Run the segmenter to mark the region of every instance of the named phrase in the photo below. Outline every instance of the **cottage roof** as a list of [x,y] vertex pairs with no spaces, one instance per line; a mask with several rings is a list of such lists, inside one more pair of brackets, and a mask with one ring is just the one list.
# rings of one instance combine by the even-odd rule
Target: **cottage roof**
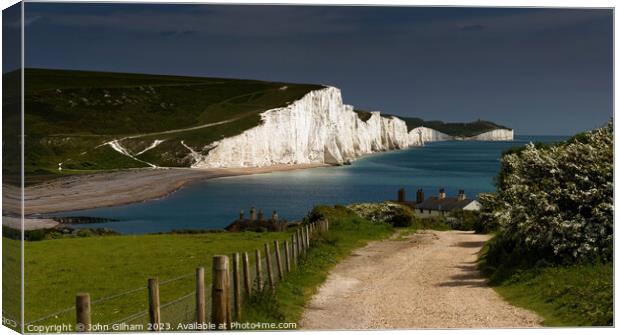
[[417,205],[417,208],[427,210],[431,210],[452,211],[458,209],[462,209],[468,205],[477,200],[473,199],[466,199],[460,200],[455,197],[447,197],[443,199],[439,199],[437,196],[432,196],[427,199],[421,203]]

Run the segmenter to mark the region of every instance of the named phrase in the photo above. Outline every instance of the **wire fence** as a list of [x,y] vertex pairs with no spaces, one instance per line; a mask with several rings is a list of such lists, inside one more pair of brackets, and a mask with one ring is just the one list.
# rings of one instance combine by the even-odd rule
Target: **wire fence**
[[[228,299],[231,303],[236,301],[236,293],[245,299],[252,293],[247,291],[246,286],[252,291],[257,289],[274,287],[289,270],[295,270],[300,259],[310,246],[310,239],[318,232],[327,231],[329,226],[326,221],[311,224],[297,230],[285,243],[282,239],[276,243],[266,244],[263,248],[238,254],[237,269],[229,265],[228,279],[237,278],[237,282],[230,284],[234,289],[228,290]],[[89,301],[88,316],[92,331],[103,331],[107,332],[153,330],[153,301],[151,301],[149,288],[145,281],[145,285]],[[184,328],[199,321],[198,308],[199,302],[197,273],[187,273],[176,277],[158,281],[156,309],[161,323],[161,330],[197,330]],[[80,316],[83,308],[76,305],[27,321],[25,326],[73,325],[80,324]],[[204,286],[204,301],[202,301],[206,322],[212,319],[212,282]],[[205,267],[205,271],[210,271],[211,267]],[[260,258],[260,268],[256,263]],[[247,256],[247,264],[243,260]]]

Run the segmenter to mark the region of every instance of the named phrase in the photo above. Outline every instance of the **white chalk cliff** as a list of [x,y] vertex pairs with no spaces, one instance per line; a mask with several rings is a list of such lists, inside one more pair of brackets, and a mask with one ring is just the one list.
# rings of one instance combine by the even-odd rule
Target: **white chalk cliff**
[[[406,122],[396,117],[382,117],[379,112],[372,112],[368,121],[362,121],[354,111],[352,106],[343,104],[340,90],[333,87],[308,92],[305,96],[285,107],[268,110],[261,114],[262,123],[238,135],[220,140],[209,145],[210,149],[206,155],[193,155],[195,162],[191,167],[198,168],[248,167],[256,167],[285,164],[306,164],[310,163],[331,164],[346,164],[362,155],[383,151],[422,145],[426,142],[455,139],[453,137],[425,127],[418,127],[408,132]],[[482,140],[493,140],[495,134],[485,135],[477,135]],[[502,139],[508,138],[506,134],[501,133]]]
[[513,140],[514,136],[514,131],[511,129],[496,129],[481,134],[469,137],[457,137],[454,139],[461,140],[486,141],[509,141]]

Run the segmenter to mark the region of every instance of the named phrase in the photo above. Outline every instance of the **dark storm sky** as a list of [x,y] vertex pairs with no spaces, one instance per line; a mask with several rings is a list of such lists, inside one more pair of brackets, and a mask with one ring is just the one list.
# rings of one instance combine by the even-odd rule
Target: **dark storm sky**
[[33,67],[97,70],[243,78],[327,84],[341,88],[346,102],[362,109],[379,110],[388,113],[449,121],[470,121],[479,118],[491,120],[514,128],[517,134],[569,134],[599,126],[612,117],[613,15],[611,10],[561,9],[509,9],[457,8],[185,5],[115,4],[52,4],[26,3],[26,66]]

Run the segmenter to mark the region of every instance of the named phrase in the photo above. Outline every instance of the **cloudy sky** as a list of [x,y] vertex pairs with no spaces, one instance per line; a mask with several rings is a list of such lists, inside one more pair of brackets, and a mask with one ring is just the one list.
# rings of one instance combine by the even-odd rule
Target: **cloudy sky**
[[94,70],[242,78],[327,84],[341,88],[346,102],[362,109],[383,111],[387,113],[450,121],[470,121],[480,118],[490,120],[515,128],[517,134],[570,134],[601,125],[613,115],[612,35],[613,15],[611,10],[561,9],[539,9],[295,6],[170,5],[140,4],[60,4],[26,3],[26,66],[32,67]]

